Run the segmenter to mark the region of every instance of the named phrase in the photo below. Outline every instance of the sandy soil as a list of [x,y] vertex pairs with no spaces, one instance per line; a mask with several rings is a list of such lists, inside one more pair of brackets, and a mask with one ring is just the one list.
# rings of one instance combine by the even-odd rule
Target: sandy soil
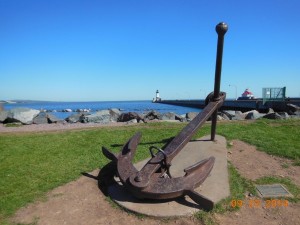
[[[287,177],[300,187],[300,166],[293,166],[291,160],[281,158],[269,155],[263,152],[257,151],[255,147],[240,141],[236,140],[232,142],[233,146],[229,150],[228,158],[243,177],[253,180],[266,176],[272,176]],[[239,211],[235,212],[227,213],[223,215],[214,215],[219,223],[220,224],[243,224],[247,225],[258,224],[283,225],[295,225],[300,224],[300,203],[293,203],[289,202],[289,207],[284,206],[271,208],[267,206],[266,201],[261,200],[259,207],[250,207],[249,203],[261,199],[251,197],[247,197],[243,205]]]
[[92,123],[63,123],[43,124],[39,124],[23,125],[19,127],[7,127],[0,123],[0,133],[14,133],[33,132],[39,132],[60,131],[68,130],[81,129],[87,129],[100,127],[117,126],[123,126],[128,124],[124,122],[113,122],[108,124]]
[[[49,224],[133,224],[171,224],[180,224],[193,225],[202,223],[193,217],[189,217],[170,219],[159,219],[133,215],[117,207],[113,204],[109,202],[108,198],[102,193],[98,186],[97,178],[99,170],[89,173],[91,176],[82,176],[77,180],[55,189],[49,192],[46,200],[33,203],[19,210],[11,220],[18,223],[31,223],[35,222],[42,225]],[[255,147],[237,140],[234,140],[229,150],[228,159],[238,170],[243,177],[253,180],[265,176],[274,175],[291,178],[295,184],[300,185],[300,167],[292,166],[292,161],[268,155],[262,152],[257,151]],[[289,202],[289,206],[285,207],[267,208],[263,203],[258,207],[251,208],[245,204],[239,211],[213,215],[218,224],[272,224],[283,224],[292,225],[300,224],[300,203],[297,204]],[[23,128],[28,130],[33,129],[35,132],[37,128],[36,124]],[[57,125],[51,128],[47,127],[47,130],[59,130]],[[253,197],[247,197],[245,201],[254,200]],[[81,123],[78,128],[82,128]],[[37,129],[42,129],[39,125]],[[0,127],[0,132],[4,129]]]

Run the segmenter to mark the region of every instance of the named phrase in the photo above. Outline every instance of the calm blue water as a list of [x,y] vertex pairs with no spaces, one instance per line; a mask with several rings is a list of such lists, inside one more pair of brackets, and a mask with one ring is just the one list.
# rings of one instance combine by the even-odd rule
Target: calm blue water
[[141,113],[153,110],[155,110],[161,113],[172,112],[180,115],[189,112],[198,112],[199,109],[177,106],[155,103],[150,102],[152,101],[104,101],[100,102],[35,102],[27,103],[5,104],[3,105],[5,110],[9,110],[13,108],[19,107],[23,107],[41,110],[41,109],[46,110],[54,110],[59,111],[51,113],[59,118],[64,119],[73,114],[77,112],[68,113],[66,112],[59,112],[65,109],[71,109],[74,111],[78,109],[91,109],[93,113],[97,110],[116,108],[122,110],[122,112],[134,112]]

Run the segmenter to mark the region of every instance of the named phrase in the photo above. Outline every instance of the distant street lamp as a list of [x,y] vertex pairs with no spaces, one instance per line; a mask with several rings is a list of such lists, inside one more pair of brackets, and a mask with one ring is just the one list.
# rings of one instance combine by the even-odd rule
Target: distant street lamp
[[233,86],[234,88],[235,86],[235,98],[237,101],[237,86],[235,85],[229,84],[229,87]]

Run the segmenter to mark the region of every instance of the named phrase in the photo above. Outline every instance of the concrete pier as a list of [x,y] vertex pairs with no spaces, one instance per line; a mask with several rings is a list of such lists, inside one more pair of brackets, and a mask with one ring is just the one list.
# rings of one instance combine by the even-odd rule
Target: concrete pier
[[[287,104],[293,104],[299,106],[300,106],[300,98],[288,98],[284,101],[269,101],[265,103],[264,104],[262,99],[244,100],[225,100],[224,104],[222,105],[221,110],[233,110],[240,111],[244,112],[252,110],[256,110],[260,112],[267,112],[269,108],[271,108],[275,111],[288,111],[288,107]],[[154,103],[166,104],[175,105],[194,108],[203,109],[205,106],[205,100],[160,100],[162,101],[157,101]]]

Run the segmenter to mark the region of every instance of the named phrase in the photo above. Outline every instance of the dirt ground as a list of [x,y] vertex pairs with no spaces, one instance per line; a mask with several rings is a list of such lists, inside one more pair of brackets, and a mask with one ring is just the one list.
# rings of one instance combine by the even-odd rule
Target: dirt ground
[[[188,225],[203,224],[193,216],[169,219],[159,219],[135,215],[117,207],[102,193],[98,186],[98,182],[96,179],[100,170],[95,170],[88,176],[82,176],[77,180],[48,192],[46,200],[33,203],[19,210],[12,219],[13,222],[26,224],[33,223],[44,225],[70,224],[74,225],[89,224],[93,225],[104,224],[129,224],[133,225],[138,224],[149,224]],[[268,155],[265,153],[257,151],[255,147],[234,139],[228,154],[228,159],[244,178],[253,180],[265,176],[275,175],[282,177],[288,177],[292,179],[294,183],[300,186],[300,167],[294,166],[290,160],[280,158]],[[234,224],[268,224],[281,225],[279,224],[293,225],[300,224],[300,204],[293,203],[289,202],[289,205],[275,208],[267,208],[263,204],[259,207],[251,208],[245,205],[238,211],[214,215],[216,222],[221,225]],[[254,197],[247,197],[244,201],[250,201]]]

